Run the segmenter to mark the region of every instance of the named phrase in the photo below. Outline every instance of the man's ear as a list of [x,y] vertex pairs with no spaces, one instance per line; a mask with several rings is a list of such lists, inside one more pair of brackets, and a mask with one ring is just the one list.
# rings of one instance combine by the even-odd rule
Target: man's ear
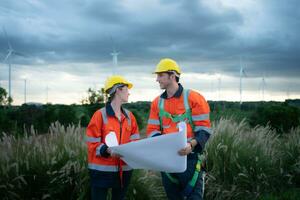
[[176,80],[176,78],[175,74],[173,74],[169,75],[173,78],[172,79]]

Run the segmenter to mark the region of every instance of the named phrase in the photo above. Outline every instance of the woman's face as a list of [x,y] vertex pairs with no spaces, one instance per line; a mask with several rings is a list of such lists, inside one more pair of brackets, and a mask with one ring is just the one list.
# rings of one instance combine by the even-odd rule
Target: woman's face
[[122,103],[126,103],[128,102],[128,98],[130,94],[129,95],[129,90],[127,86],[123,86],[123,87],[117,89],[117,93],[116,94],[120,99]]

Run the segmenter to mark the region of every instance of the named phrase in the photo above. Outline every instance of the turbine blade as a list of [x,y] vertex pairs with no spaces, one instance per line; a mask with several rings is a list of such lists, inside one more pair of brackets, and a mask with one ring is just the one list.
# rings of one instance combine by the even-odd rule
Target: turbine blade
[[13,50],[12,53],[16,55],[24,57],[28,57],[26,54],[19,52]]
[[247,75],[244,69],[242,69],[242,73],[246,78],[247,76]]
[[3,61],[3,62],[7,62],[5,61],[11,56],[12,52],[10,50],[9,52]]
[[3,25],[3,28],[2,26],[3,30],[5,37],[6,38],[9,49],[12,49],[12,47],[9,40],[7,33]]
[[114,54],[116,50],[115,51],[115,46],[114,41],[111,35],[110,34],[110,38],[112,43],[113,49]]

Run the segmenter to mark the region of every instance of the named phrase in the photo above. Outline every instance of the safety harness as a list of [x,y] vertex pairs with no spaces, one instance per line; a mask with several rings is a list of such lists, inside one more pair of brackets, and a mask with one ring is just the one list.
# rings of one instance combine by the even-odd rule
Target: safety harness
[[181,121],[185,121],[187,120],[192,127],[193,131],[194,129],[194,125],[192,119],[192,114],[188,101],[189,92],[191,92],[187,89],[183,89],[184,101],[185,113],[178,115],[173,115],[168,112],[167,113],[164,109],[164,98],[160,98],[159,101],[159,115],[160,125],[161,131],[163,128],[162,123],[162,119],[163,117],[170,118],[172,121],[176,123]]
[[[202,155],[198,154],[198,160],[196,166],[195,171],[192,178],[187,184],[183,190],[182,193],[184,196],[189,196],[193,190],[195,186],[199,176],[200,172],[201,172],[202,164],[203,163],[205,159],[204,155]],[[171,182],[177,185],[180,185],[179,181],[170,174],[165,172],[163,173],[168,177]]]
[[[190,90],[186,89],[183,89],[184,105],[185,109],[185,113],[177,115],[173,115],[168,112],[164,110],[164,98],[160,98],[159,101],[159,113],[160,127],[161,131],[163,131],[162,118],[164,117],[169,118],[174,122],[176,123],[182,121],[187,121],[191,126],[193,131],[195,126],[193,123],[192,118],[192,112],[189,105],[188,100],[188,98]],[[202,155],[198,154],[198,160],[196,166],[195,171],[192,178],[185,187],[181,193],[185,196],[189,196],[195,186],[196,183],[205,157]],[[171,182],[177,185],[179,185],[180,184],[178,180],[171,175],[171,174],[164,172],[164,174],[168,177]]]

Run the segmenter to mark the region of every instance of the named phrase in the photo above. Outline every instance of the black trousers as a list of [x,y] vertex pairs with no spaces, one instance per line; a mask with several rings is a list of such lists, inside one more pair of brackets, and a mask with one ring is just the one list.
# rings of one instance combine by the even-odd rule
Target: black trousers
[[121,187],[120,177],[119,176],[119,172],[107,172],[92,170],[88,170],[90,171],[91,185],[91,194],[92,200],[106,200],[107,198],[108,191],[111,187],[112,191],[112,200],[121,200],[125,198],[126,192],[131,179],[132,171],[123,171],[123,187]]
[[[109,188],[104,188],[93,186],[92,186],[91,190],[91,194],[92,200],[105,200],[107,199],[107,195],[108,191]],[[112,188],[112,200],[123,200],[125,197],[127,189],[127,187],[122,187],[124,188],[118,187],[120,188]]]

